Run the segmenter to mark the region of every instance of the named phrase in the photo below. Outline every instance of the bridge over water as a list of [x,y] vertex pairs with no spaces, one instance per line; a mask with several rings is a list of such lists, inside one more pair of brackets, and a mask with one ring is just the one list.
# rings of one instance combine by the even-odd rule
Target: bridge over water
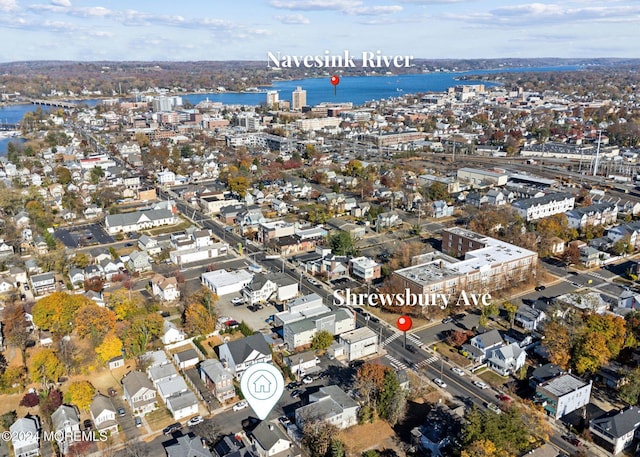
[[20,128],[19,124],[4,123],[0,123],[0,131],[10,131],[19,130]]
[[62,108],[69,109],[77,107],[77,104],[71,102],[67,102],[58,100],[52,100],[34,99],[30,99],[30,102],[35,105],[49,106],[54,107],[58,107]]

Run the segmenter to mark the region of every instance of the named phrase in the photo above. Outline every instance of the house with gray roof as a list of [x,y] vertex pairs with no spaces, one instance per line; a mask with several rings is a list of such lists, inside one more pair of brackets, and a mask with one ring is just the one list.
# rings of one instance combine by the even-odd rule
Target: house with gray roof
[[590,421],[589,430],[593,438],[595,443],[614,455],[618,454],[631,446],[636,438],[638,438],[638,431],[640,428],[640,409],[634,406],[630,406],[618,411],[612,411],[600,417]]
[[256,454],[260,457],[296,457],[301,455],[300,449],[294,444],[292,440],[288,437],[277,427],[266,421],[261,421],[254,430],[250,431],[249,438],[254,448]]
[[295,422],[301,430],[305,422],[310,421],[325,421],[332,424],[341,429],[357,424],[357,414],[359,407],[355,401],[341,389],[338,386],[333,385],[323,387],[309,396],[309,404],[296,409],[295,414]]
[[133,251],[130,255],[127,265],[130,270],[136,272],[150,271],[152,268],[150,260],[150,256],[144,251]]
[[504,344],[504,342],[499,332],[496,329],[474,336],[476,337],[471,338],[468,344],[463,345],[464,350],[466,351],[469,357],[479,362],[484,362],[492,349],[496,349]]
[[98,431],[103,432],[118,433],[118,424],[116,420],[116,410],[110,398],[99,393],[94,398],[89,408],[92,419]]
[[514,373],[524,366],[526,359],[526,352],[516,343],[513,343],[501,346],[491,351],[487,358],[487,365],[502,376],[506,376]]
[[9,430],[15,456],[18,457],[31,457],[40,455],[39,437],[40,427],[40,422],[38,416],[27,416],[16,420],[10,427]]
[[129,373],[123,377],[121,383],[124,389],[124,397],[128,402],[134,414],[143,415],[149,413],[157,408],[156,391],[153,384],[144,373],[136,370]]
[[219,358],[225,368],[237,377],[247,368],[253,364],[262,362],[271,363],[272,359],[271,349],[264,335],[260,333],[256,333],[250,336],[223,344],[218,347],[218,352]]
[[80,431],[80,420],[78,412],[75,407],[67,405],[60,405],[51,416],[52,423],[54,432],[56,432],[56,440],[63,455],[67,453],[68,448],[72,443],[73,433]]
[[539,324],[546,319],[546,315],[543,310],[536,308],[534,303],[530,305],[526,304],[522,304],[517,310],[514,317],[515,324],[518,325],[524,329],[531,331],[537,330]]
[[167,456],[168,457],[213,457],[212,453],[209,450],[204,444],[202,438],[199,437],[192,433],[191,433],[177,437],[167,442],[163,443]]
[[179,218],[167,209],[155,209],[157,210],[134,211],[135,212],[107,215],[105,218],[105,228],[109,234],[115,234],[121,232],[135,232],[146,229],[167,225],[175,224],[179,222]]
[[222,403],[236,396],[233,384],[233,375],[223,367],[222,363],[215,359],[208,359],[199,364],[199,371],[201,379],[212,392],[217,399]]
[[534,402],[542,406],[551,417],[558,419],[586,405],[590,402],[590,398],[592,382],[587,382],[570,373],[566,373],[551,379],[536,386],[536,393],[534,397]]

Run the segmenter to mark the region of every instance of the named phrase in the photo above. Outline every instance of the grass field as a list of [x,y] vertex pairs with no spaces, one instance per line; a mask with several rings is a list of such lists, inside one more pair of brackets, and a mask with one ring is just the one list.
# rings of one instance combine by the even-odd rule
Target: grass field
[[443,342],[435,344],[436,352],[442,356],[448,359],[455,364],[461,367],[465,367],[470,364],[470,360],[460,354],[453,348],[449,345]]
[[338,435],[338,439],[344,443],[348,455],[359,455],[364,451],[371,449],[389,449],[395,446],[393,438],[395,434],[394,430],[385,421],[379,420],[374,423],[368,424],[357,425],[341,431]]
[[495,387],[502,387],[505,383],[509,381],[509,378],[501,376],[493,371],[489,369],[485,369],[476,373],[483,381]]

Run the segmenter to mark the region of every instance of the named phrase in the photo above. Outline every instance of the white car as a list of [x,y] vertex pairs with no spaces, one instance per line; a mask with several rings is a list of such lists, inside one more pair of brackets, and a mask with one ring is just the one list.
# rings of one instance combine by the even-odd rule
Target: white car
[[247,407],[248,407],[248,403],[244,400],[237,403],[232,407],[233,411],[239,411]]
[[438,378],[434,378],[433,381],[436,385],[442,388],[446,388],[447,386],[447,385],[442,379]]
[[240,297],[237,297],[233,299],[232,298],[231,303],[235,305],[240,304],[242,304],[244,301],[244,299]]
[[308,376],[302,379],[303,384],[309,384],[313,383],[313,378],[312,378]]
[[199,424],[203,422],[203,420],[202,416],[199,415],[192,418],[187,422],[187,426],[193,426]]
[[493,412],[497,414],[501,414],[501,412],[502,412],[498,406],[493,403],[489,402],[486,405],[487,408]]
[[308,282],[315,286],[319,286],[320,284],[320,282],[313,278],[311,278],[307,281],[310,281]]
[[473,381],[473,384],[477,387],[481,389],[486,389],[489,387],[486,383],[479,381]]
[[457,367],[452,367],[451,370],[452,371],[458,375],[460,376],[464,376],[464,374],[465,374],[463,370]]

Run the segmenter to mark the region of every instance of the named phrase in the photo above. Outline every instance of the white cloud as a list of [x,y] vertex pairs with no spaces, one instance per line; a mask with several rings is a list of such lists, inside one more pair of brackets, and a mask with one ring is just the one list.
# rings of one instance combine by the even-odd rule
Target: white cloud
[[16,0],[0,0],[0,11],[10,11],[15,10],[17,9],[17,5]]
[[70,0],[51,0],[51,4],[56,6],[67,7],[71,7],[72,5]]
[[292,14],[290,15],[281,15],[274,17],[279,21],[284,24],[308,24],[311,22],[308,18],[301,14]]
[[403,10],[403,7],[399,5],[390,5],[388,6],[383,6],[357,7],[346,10],[347,14],[373,16],[391,14],[397,13]]
[[334,10],[341,11],[360,6],[364,3],[359,0],[272,0],[268,3],[273,7],[283,9],[308,11],[315,10]]

